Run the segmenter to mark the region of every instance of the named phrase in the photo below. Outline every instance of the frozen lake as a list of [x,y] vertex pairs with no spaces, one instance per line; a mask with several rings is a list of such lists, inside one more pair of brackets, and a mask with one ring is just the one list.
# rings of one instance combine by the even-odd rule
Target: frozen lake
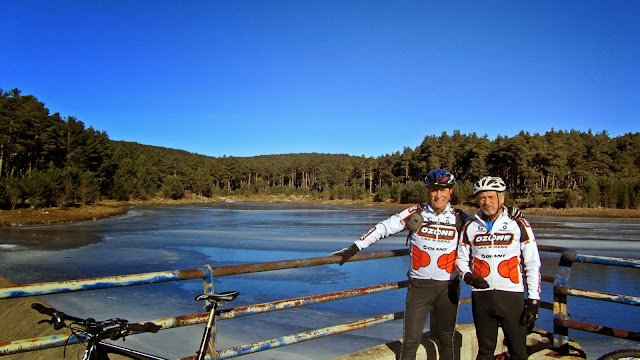
[[[0,272],[18,283],[44,282],[159,271],[202,268],[206,264],[218,266],[324,256],[349,245],[376,223],[395,213],[400,208],[285,204],[239,203],[224,203],[210,205],[137,207],[124,216],[85,223],[7,228],[0,229]],[[215,280],[215,291],[239,290],[241,294],[232,304],[238,306],[329,292],[368,285],[405,280],[408,263],[408,257],[371,261],[254,274],[220,277]],[[220,322],[219,348],[235,346],[378,315],[403,311],[405,289],[386,293]],[[135,321],[154,319],[201,312],[201,305],[192,301],[202,290],[202,282],[194,280],[172,283],[44,296],[45,300],[67,313],[98,318],[123,317]],[[539,244],[571,247],[584,254],[611,256],[640,259],[640,219],[612,219],[529,216]],[[402,320],[367,329],[245,356],[250,359],[324,359],[402,338]],[[640,297],[640,278],[636,269],[577,264],[572,271],[570,286]],[[569,308],[574,320],[635,331],[640,330],[640,308],[593,301],[570,297]],[[201,326],[194,326],[128,338],[126,345],[172,358],[193,355],[200,338]],[[637,347],[638,343],[575,331],[569,334],[583,346],[590,358],[596,358],[607,350],[625,347]],[[404,232],[377,243],[366,251],[376,251],[405,248]],[[557,264],[557,255],[543,254],[543,274],[554,274]],[[542,309],[538,327],[552,331],[552,313]],[[472,323],[470,305],[460,307],[459,323]],[[543,300],[552,302],[551,283],[543,285]],[[470,296],[469,288],[463,284],[462,296]]]

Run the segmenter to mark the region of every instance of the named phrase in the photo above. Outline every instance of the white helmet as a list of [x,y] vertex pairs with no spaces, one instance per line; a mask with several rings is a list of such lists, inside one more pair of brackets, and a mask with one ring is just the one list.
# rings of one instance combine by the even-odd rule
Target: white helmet
[[492,190],[493,191],[502,192],[506,190],[506,185],[502,179],[498,177],[487,176],[479,180],[474,183],[474,195],[482,191]]

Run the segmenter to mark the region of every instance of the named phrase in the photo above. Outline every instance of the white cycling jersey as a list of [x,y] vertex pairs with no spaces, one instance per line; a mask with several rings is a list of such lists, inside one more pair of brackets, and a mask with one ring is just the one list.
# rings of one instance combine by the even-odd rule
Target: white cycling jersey
[[471,289],[475,291],[499,290],[514,292],[524,292],[523,273],[526,282],[529,299],[540,299],[540,259],[534,235],[530,225],[525,219],[511,219],[507,214],[507,209],[503,206],[503,212],[497,217],[490,231],[486,223],[482,219],[482,212],[477,213],[473,221],[468,222],[462,232],[456,263],[461,275],[472,272],[483,277],[490,284],[488,289]]
[[[456,211],[448,203],[446,209],[437,215],[428,204],[421,213],[424,220],[423,223],[417,231],[411,233],[410,238],[411,263],[409,271],[409,277],[419,279],[427,279],[445,281],[457,278],[458,274],[455,264],[457,246],[459,239],[459,231],[456,225]],[[382,239],[406,229],[406,223],[409,217],[419,210],[419,206],[415,205],[400,212],[381,222],[360,237],[355,243],[360,250],[365,248]]]

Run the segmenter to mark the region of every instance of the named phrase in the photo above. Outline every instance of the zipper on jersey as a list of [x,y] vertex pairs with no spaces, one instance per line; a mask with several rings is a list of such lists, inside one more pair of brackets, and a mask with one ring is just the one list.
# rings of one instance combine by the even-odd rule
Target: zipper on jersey
[[490,258],[491,264],[490,269],[495,269],[495,271],[492,270],[490,274],[491,274],[491,279],[490,288],[491,290],[495,290],[495,283],[496,285],[495,276],[495,272],[497,272],[497,267],[495,263],[495,250],[494,245],[495,247],[494,238],[495,240],[494,231],[495,227],[497,221],[500,216],[497,217],[494,221],[490,231],[489,231],[491,242],[490,254]]

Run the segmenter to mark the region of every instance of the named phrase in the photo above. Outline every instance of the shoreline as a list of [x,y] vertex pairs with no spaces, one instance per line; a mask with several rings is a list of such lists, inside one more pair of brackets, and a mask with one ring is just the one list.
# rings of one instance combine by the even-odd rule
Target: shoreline
[[[70,223],[101,219],[116,216],[127,214],[130,207],[150,205],[175,205],[206,204],[226,202],[258,202],[281,203],[320,204],[359,206],[381,206],[402,208],[412,205],[386,202],[382,203],[365,200],[319,200],[308,197],[294,196],[276,196],[258,195],[250,197],[238,196],[213,198],[193,197],[177,200],[168,200],[159,198],[148,200],[118,201],[110,200],[102,201],[95,204],[69,207],[32,209],[0,210],[0,227]],[[521,211],[526,215],[587,217],[608,218],[640,218],[640,209],[575,208],[566,209],[544,208],[528,208]],[[463,211],[476,212],[477,208],[462,206]]]

